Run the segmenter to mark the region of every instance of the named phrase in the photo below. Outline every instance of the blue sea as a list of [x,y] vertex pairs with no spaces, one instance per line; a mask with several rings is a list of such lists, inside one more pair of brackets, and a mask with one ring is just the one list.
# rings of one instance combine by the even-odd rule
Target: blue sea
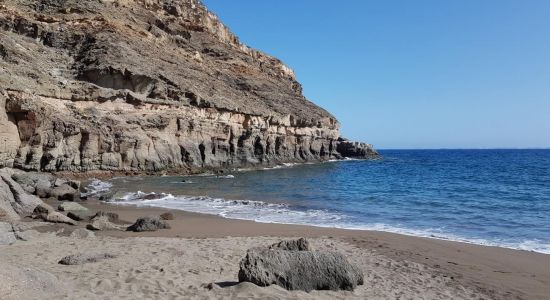
[[386,231],[411,235],[550,253],[550,150],[381,150],[382,159],[372,161],[352,160],[315,164],[285,165],[263,170],[239,170],[219,176],[212,175],[167,177],[131,177],[117,178],[107,182],[94,181],[91,185],[93,193],[113,189],[120,191],[116,203],[172,208],[195,212],[219,215],[228,218],[243,219],[271,223],[303,224],[329,227]]

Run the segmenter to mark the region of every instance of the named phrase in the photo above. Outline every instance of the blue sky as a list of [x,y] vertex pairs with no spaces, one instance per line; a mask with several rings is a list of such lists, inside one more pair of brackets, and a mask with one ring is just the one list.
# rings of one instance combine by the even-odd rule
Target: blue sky
[[294,69],[307,97],[333,113],[342,124],[342,134],[352,139],[369,142],[380,148],[550,148],[550,1],[472,0],[451,1],[429,0],[376,0],[329,1],[325,0],[204,0],[205,4],[246,44],[279,58]]

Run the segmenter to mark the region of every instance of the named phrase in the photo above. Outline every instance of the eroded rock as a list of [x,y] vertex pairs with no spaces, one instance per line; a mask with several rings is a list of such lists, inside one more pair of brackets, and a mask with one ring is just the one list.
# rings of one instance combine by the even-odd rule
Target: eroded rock
[[76,221],[60,213],[55,211],[53,208],[46,204],[40,204],[35,208],[33,212],[32,217],[36,219],[41,219],[47,222],[56,223],[62,223],[72,225],[77,225]]
[[89,209],[75,202],[63,202],[58,206],[58,210],[61,211],[80,211],[85,212]]
[[346,290],[351,291],[355,289],[357,285],[363,285],[363,274],[361,270],[349,263],[343,255],[335,252],[274,250],[262,248],[255,248],[249,250],[244,258],[240,261],[240,269],[238,274],[239,282],[250,282],[260,286],[278,285],[288,290],[301,290],[305,291],[318,290]]
[[115,224],[111,222],[107,216],[103,215],[101,216],[95,217],[93,218],[91,223],[86,226],[87,229],[94,231],[115,230],[125,230],[126,228],[120,225]]

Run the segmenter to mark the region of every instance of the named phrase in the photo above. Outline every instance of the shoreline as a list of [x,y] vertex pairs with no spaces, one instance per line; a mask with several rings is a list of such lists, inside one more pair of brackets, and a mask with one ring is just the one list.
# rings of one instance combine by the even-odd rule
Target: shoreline
[[[102,231],[95,233],[101,237],[130,238],[139,237],[162,238],[205,239],[249,238],[262,237],[292,238],[303,237],[317,239],[338,240],[350,244],[363,250],[375,253],[399,262],[410,262],[423,265],[438,276],[451,279],[452,284],[471,288],[492,298],[503,299],[511,298],[520,299],[544,299],[550,292],[550,255],[529,251],[512,249],[421,237],[378,231],[340,229],[301,225],[262,223],[246,220],[230,219],[219,216],[153,207],[139,207],[132,205],[117,205],[94,200],[81,203],[93,211],[106,211],[118,213],[120,218],[128,224],[139,217],[170,212],[174,214],[174,220],[170,221],[171,229],[152,232],[138,233],[123,231]],[[67,225],[50,225],[43,229],[49,231],[61,228],[75,228]],[[57,200],[49,203],[56,206]]]

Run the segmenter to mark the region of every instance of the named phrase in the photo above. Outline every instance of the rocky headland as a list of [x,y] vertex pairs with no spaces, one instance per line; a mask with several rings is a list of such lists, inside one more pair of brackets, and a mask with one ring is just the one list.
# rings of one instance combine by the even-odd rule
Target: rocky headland
[[0,3],[0,165],[26,170],[53,172],[67,171],[78,172],[96,171],[149,173],[168,172],[183,173],[248,166],[269,165],[290,162],[311,162],[348,157],[374,158],[378,155],[371,145],[347,141],[340,136],[339,123],[332,115],[305,98],[292,70],[277,59],[244,45],[199,0],[103,0],[93,1],[71,0],[5,0]]

